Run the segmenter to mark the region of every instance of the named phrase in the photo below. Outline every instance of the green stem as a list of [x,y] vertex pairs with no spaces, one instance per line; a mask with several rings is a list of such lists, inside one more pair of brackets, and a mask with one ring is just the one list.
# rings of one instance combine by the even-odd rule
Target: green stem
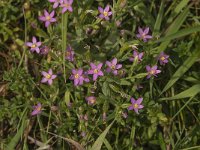
[[[27,57],[25,53],[26,53],[26,49],[23,45],[24,49],[23,47],[23,53],[19,63],[18,68],[20,67],[23,61],[23,59],[25,59],[24,62],[24,66],[27,71],[28,69],[28,68],[26,64],[27,64]],[[25,27],[24,31],[25,29],[24,36],[24,41],[26,44],[27,40],[27,24],[25,12],[23,9],[24,21]]]
[[62,13],[62,45],[63,59],[63,64],[64,78],[65,84],[66,82],[66,76],[65,61],[65,54],[67,42],[67,27],[68,17],[68,13],[64,13],[63,15]]

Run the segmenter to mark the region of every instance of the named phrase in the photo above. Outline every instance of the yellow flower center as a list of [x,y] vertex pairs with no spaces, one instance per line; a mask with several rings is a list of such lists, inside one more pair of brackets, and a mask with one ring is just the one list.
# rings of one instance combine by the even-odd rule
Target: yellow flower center
[[66,56],[70,56],[70,52],[67,51],[66,54]]
[[134,104],[133,107],[137,109],[138,108],[138,104]]
[[108,12],[104,11],[103,13],[106,18],[108,16]]
[[51,78],[51,75],[47,74],[49,75],[46,75],[46,78],[49,79]]
[[68,4],[63,4],[63,6],[68,8],[70,5]]
[[39,111],[40,111],[42,107],[37,107],[36,110]]
[[165,57],[163,56],[159,59],[163,61],[165,60]]
[[50,16],[46,16],[46,20],[50,20],[52,18]]
[[113,71],[115,69],[115,65],[112,65],[111,68]]
[[95,69],[94,72],[95,74],[98,73],[98,69]]
[[31,48],[35,48],[36,46],[36,44],[32,44]]
[[96,103],[95,102],[95,99],[91,99],[90,102],[92,104]]
[[150,73],[150,74],[154,74],[155,72],[155,70],[151,70]]
[[76,79],[79,78],[79,74],[75,74],[75,76],[74,76]]

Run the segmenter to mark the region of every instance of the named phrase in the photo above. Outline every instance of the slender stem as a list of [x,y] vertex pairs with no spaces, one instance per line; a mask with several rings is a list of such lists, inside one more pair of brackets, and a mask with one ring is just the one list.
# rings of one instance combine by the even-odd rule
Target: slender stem
[[65,54],[67,43],[67,27],[68,17],[68,13],[64,13],[63,15],[62,13],[62,45],[63,59],[63,64],[64,78],[65,84],[66,82],[66,76],[65,61]]
[[[23,45],[24,49],[23,47],[23,53],[19,63],[18,68],[20,67],[23,61],[23,59],[25,59],[24,62],[24,66],[26,70],[28,70],[27,63],[27,57],[25,53],[26,53],[26,49]],[[23,8],[24,21],[25,27],[24,31],[25,29],[24,36],[24,41],[26,44],[27,40],[27,24],[26,17],[24,9]]]

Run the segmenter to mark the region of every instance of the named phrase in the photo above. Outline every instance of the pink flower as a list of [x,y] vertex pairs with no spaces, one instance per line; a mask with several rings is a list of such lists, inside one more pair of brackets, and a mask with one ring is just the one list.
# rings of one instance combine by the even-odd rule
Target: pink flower
[[108,67],[106,70],[107,72],[111,72],[115,75],[119,74],[118,73],[118,69],[122,68],[122,64],[117,64],[117,58],[114,58],[111,62],[107,61],[106,62],[106,63]]
[[108,4],[105,8],[104,10],[103,8],[99,6],[98,9],[100,13],[99,18],[107,20],[111,19],[108,17],[113,14],[112,13],[111,10],[109,13],[110,8]]
[[143,29],[139,27],[138,30],[139,33],[135,36],[138,36],[136,37],[144,41],[145,42],[146,42],[150,39],[152,39],[152,36],[147,34],[149,33],[149,28],[150,27],[148,27],[143,30],[141,30]]
[[141,53],[137,52],[139,51],[134,50],[133,52],[133,56],[130,58],[128,59],[131,61],[136,61],[137,59],[138,62],[142,61],[142,58],[144,54],[143,52]]
[[88,96],[90,97],[86,97],[86,102],[87,100],[88,105],[92,105],[96,103],[96,97],[92,96]]
[[156,65],[152,67],[148,66],[146,66],[147,74],[148,72],[147,78],[151,78],[149,77],[153,76],[157,77],[157,73],[158,75],[161,71],[162,70],[157,70],[157,65]]
[[32,116],[40,114],[42,111],[41,112],[42,108],[42,107],[41,103],[39,103],[35,106],[33,106],[34,109],[31,114]]
[[47,46],[43,46],[40,50],[42,55],[47,55],[50,50],[51,49]]
[[45,22],[45,27],[47,28],[50,24],[51,23],[56,22],[56,18],[53,18],[55,14],[55,11],[53,11],[50,13],[48,13],[45,9],[44,11],[44,16],[40,16],[39,19],[40,20],[44,22]]
[[74,84],[75,86],[80,85],[84,84],[83,83],[83,81],[88,82],[89,82],[89,79],[83,76],[83,69],[77,69],[79,70],[73,69],[72,70],[72,75],[70,76],[70,80],[74,80]]
[[88,74],[93,74],[93,81],[96,81],[98,77],[99,76],[103,76],[104,75],[102,71],[101,70],[103,63],[101,63],[96,66],[95,64],[91,63],[90,62],[91,70],[88,71]]
[[58,7],[61,2],[62,4],[62,1],[60,0],[49,0],[49,2],[54,3],[53,8],[57,8]]
[[28,42],[25,44],[29,47],[31,47],[30,51],[32,52],[37,51],[35,52],[40,53],[40,51],[39,47],[41,46],[41,42],[39,41],[38,43],[36,37],[33,36],[32,38],[32,42]]
[[141,104],[143,100],[143,98],[138,98],[138,100],[136,100],[133,98],[131,98],[131,103],[132,103],[128,108],[128,110],[133,110],[138,114],[139,114],[138,111],[138,110],[143,108],[145,106],[141,105]]
[[59,6],[63,8],[62,11],[62,13],[64,13],[68,10],[70,12],[74,11],[73,10],[72,6],[73,0],[63,0],[63,3]]
[[75,55],[74,51],[73,51],[71,46],[68,46],[65,54],[65,59],[66,59],[72,62],[73,60],[74,62],[74,53]]
[[168,63],[168,61],[169,55],[167,55],[163,52],[161,52],[158,58],[158,59],[160,63],[160,65],[164,65]]
[[51,85],[53,81],[53,78],[54,80],[57,76],[58,75],[54,75],[51,68],[50,70],[49,68],[48,72],[42,71],[42,72],[43,77],[41,81],[43,83],[48,82],[49,85]]

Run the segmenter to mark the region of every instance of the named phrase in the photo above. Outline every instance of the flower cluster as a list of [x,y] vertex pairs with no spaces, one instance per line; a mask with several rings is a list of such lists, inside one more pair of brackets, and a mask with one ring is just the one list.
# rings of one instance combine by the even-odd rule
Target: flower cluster
[[[103,62],[99,62],[98,64],[90,62],[90,66],[89,70],[84,71],[84,69],[80,68],[76,69],[76,64],[71,71],[71,75],[70,75],[69,79],[73,81],[74,86],[78,86],[83,85],[85,81],[86,83],[90,82],[90,74],[92,79],[96,84],[97,79],[103,76],[107,73],[107,74],[111,73],[115,76],[119,75],[119,73],[122,68],[122,64],[118,64],[117,58],[114,58],[110,61],[105,61],[106,67],[104,73],[103,67],[104,69]],[[50,48],[42,44],[42,42],[37,40],[35,36],[32,37],[32,42],[27,42],[26,45],[30,47],[30,51],[33,52],[40,53],[45,55],[48,54]],[[73,12],[72,3],[73,5],[73,0],[49,0],[50,3],[53,3],[53,9],[60,7],[62,8],[62,13],[69,12]],[[49,12],[45,9],[43,15],[39,16],[39,20],[45,23],[45,27],[48,28],[51,24],[56,22],[57,20],[55,17],[55,9]],[[140,40],[144,42],[148,42],[149,40],[153,38],[149,33],[150,31],[149,27],[142,29],[140,26],[138,29],[138,34],[135,35]],[[41,83],[47,83],[48,85],[52,85],[55,78],[57,78],[57,74],[53,74],[51,67],[48,72],[42,71],[42,78]],[[128,59],[135,64],[142,62],[144,56],[144,52],[139,52],[138,47],[134,47],[132,54]],[[106,21],[109,21],[112,13],[110,6],[106,4],[106,8],[98,7],[99,14],[99,18]],[[142,103],[143,99],[141,96],[138,100],[131,98],[131,104],[128,108],[128,110],[134,110],[138,115],[138,111],[144,107],[141,103]],[[152,77],[156,77],[162,71],[159,70],[157,65],[146,65],[147,79]],[[69,44],[65,52],[65,59],[69,61],[74,64],[76,61],[75,57],[75,53]],[[165,65],[168,61],[169,56],[162,51],[157,58],[160,64],[161,65]],[[96,105],[96,96],[89,96],[85,98],[89,106],[90,105]],[[34,106],[34,110],[31,115],[36,115],[40,113],[42,107],[39,102],[38,105]],[[103,114],[103,120],[106,121],[106,111]],[[122,115],[126,118],[128,116],[125,114]]]

